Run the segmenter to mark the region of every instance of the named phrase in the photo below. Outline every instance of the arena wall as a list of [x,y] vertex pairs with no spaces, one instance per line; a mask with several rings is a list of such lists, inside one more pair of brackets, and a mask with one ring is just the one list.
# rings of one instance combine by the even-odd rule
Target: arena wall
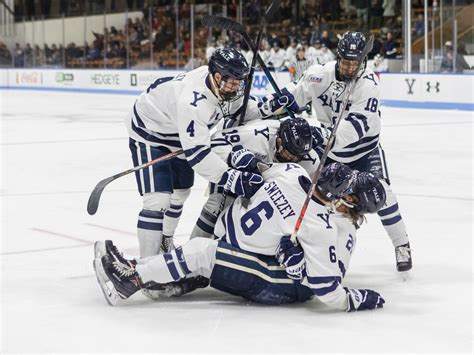
[[[138,70],[106,70],[98,69],[94,70],[40,69],[1,69],[0,74],[0,89],[62,91],[93,93],[126,94],[136,95],[149,86],[157,77],[172,76],[180,72],[173,70],[152,71]],[[441,109],[474,110],[473,96],[474,84],[474,75],[468,74],[459,75],[455,74],[423,74],[401,73],[382,73],[380,77],[380,87],[384,105],[395,107]],[[263,72],[255,72],[252,93],[257,96],[263,96],[273,91],[269,82]],[[274,73],[276,80],[281,87],[289,84],[289,76],[287,72]]]

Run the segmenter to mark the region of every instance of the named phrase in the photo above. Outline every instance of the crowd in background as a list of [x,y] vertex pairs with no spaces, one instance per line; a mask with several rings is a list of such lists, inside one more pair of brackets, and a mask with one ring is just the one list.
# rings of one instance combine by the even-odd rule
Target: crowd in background
[[[239,35],[214,29],[212,33],[197,20],[195,24],[194,45],[194,56],[191,58],[190,18],[190,4],[180,4],[178,9],[167,1],[149,0],[127,0],[127,6],[131,9],[141,8],[143,15],[127,21],[123,28],[104,28],[102,33],[93,33],[95,39],[90,43],[70,43],[65,46],[58,44],[31,47],[28,43],[23,48],[17,43],[13,51],[13,62],[16,67],[49,66],[86,67],[103,66],[123,69],[127,66],[138,68],[168,68],[183,67],[188,70],[205,64],[215,48],[231,45],[239,49],[251,60],[251,54],[246,44]],[[335,50],[338,39],[348,28],[373,32],[376,36],[375,45],[368,58],[381,57],[390,59],[402,56],[401,37],[402,19],[400,14],[401,0],[318,0],[308,1],[300,8],[296,7],[297,1],[282,0],[280,9],[267,26],[266,37],[262,42],[259,53],[268,66],[276,71],[292,70],[296,62],[304,60],[310,63],[325,63],[335,58]],[[243,20],[252,38],[256,37],[259,20],[267,2],[258,0],[243,1]],[[414,37],[424,36],[423,14],[414,18],[413,31]],[[235,19],[238,15],[238,0],[222,1],[227,4],[227,16]],[[69,12],[76,6],[102,6],[100,1],[86,2],[80,5],[73,1],[66,1],[63,10]],[[6,61],[5,49],[0,48],[1,63]],[[194,17],[198,19],[207,13],[198,13]],[[179,27],[174,23],[177,14],[179,18]],[[22,9],[27,13],[33,9],[27,7]],[[297,59],[297,51],[301,59]]]

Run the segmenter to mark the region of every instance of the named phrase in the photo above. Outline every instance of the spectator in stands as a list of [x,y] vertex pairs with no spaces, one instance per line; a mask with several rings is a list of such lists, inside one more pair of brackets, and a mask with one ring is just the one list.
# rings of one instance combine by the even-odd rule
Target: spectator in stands
[[290,42],[290,44],[286,50],[285,59],[285,65],[288,66],[291,60],[293,62],[296,55],[297,48],[297,44],[296,39],[291,39]]
[[315,40],[314,45],[315,46],[309,46],[306,48],[305,55],[307,59],[313,63],[320,64],[321,64],[319,59],[322,55],[322,46],[321,41],[319,38]]
[[293,8],[291,2],[288,0],[284,0],[283,2],[282,0],[280,7],[281,19],[281,23],[283,27],[288,27],[292,22],[292,16],[293,16],[292,12]]
[[287,69],[284,65],[285,64],[285,60],[286,52],[282,49],[280,47],[276,41],[270,52],[269,63],[269,67],[271,67],[276,71],[283,71]]
[[313,63],[305,57],[305,49],[302,45],[298,45],[295,56],[291,58],[288,66],[291,81],[296,83],[298,81],[309,66]]
[[384,20],[384,26],[389,27],[393,23],[393,19],[395,15],[395,6],[396,4],[395,0],[383,0],[383,2],[382,6],[384,10],[383,14]]
[[413,28],[413,34],[415,38],[420,37],[424,35],[424,18],[423,14],[419,14]]
[[12,59],[10,51],[8,49],[5,44],[1,40],[0,43],[0,66],[10,66],[12,63]]
[[14,66],[17,67],[24,67],[25,65],[24,54],[23,50],[19,44],[20,43],[16,43],[15,45],[14,54]]
[[381,0],[371,0],[371,4],[369,12],[369,17],[370,21],[369,25],[369,29],[379,29],[382,27],[383,15],[384,10],[383,9],[382,5]]
[[282,42],[281,40],[276,33],[272,33],[270,39],[269,37],[268,42],[271,48],[274,48],[276,44],[280,49],[282,46]]
[[333,52],[328,48],[327,48],[325,44],[322,44],[321,49],[322,53],[320,57],[319,58],[319,64],[323,64],[327,63],[336,59],[336,58]]
[[322,45],[326,46],[328,49],[332,49],[333,47],[333,45],[329,37],[329,33],[327,30],[323,30],[321,34],[321,39],[320,37],[321,45]]
[[375,56],[382,53],[383,42],[382,38],[380,34],[376,34],[374,39],[374,43],[372,49],[369,53],[368,55],[368,59],[374,59]]
[[91,46],[87,52],[86,59],[91,61],[99,59],[101,55],[101,50],[99,49],[98,42],[96,41],[94,41],[92,47]]
[[27,43],[25,48],[23,52],[24,56],[24,59],[25,67],[32,67],[33,65],[33,50],[30,45],[31,44]]
[[388,59],[392,59],[396,58],[397,50],[397,44],[393,37],[392,32],[387,32],[386,39],[382,47],[382,53],[384,57]]
[[195,56],[194,58],[190,58],[184,68],[187,71],[189,71],[199,67],[206,64],[206,60],[205,55],[202,49],[198,48],[195,52]]
[[364,32],[367,28],[368,21],[369,7],[369,0],[356,0],[355,2],[359,29]]
[[456,72],[463,72],[463,70],[470,68],[468,64],[464,58],[462,54],[454,54],[452,42],[448,40],[445,44],[445,54],[442,61],[441,66],[441,72],[454,72],[454,60],[456,60]]

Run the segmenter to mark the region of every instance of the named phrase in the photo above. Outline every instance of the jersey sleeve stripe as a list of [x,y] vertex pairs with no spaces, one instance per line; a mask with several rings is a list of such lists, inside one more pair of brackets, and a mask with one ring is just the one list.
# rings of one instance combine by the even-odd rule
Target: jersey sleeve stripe
[[314,277],[308,276],[307,278],[310,283],[312,284],[316,284],[331,283],[339,280],[341,279],[335,276],[319,277]]
[[214,228],[208,225],[203,221],[200,219],[198,219],[197,223],[196,223],[199,228],[206,232],[206,233],[213,234],[214,230]]
[[315,288],[311,287],[311,288],[315,295],[320,296],[318,297],[326,295],[336,290],[339,285],[339,283],[336,279],[329,287],[319,288]]
[[240,248],[239,244],[236,237],[235,228],[232,215],[233,213],[233,205],[231,205],[228,211],[226,216],[227,222],[227,231],[229,236],[230,242],[233,246]]
[[180,279],[180,276],[176,267],[174,263],[172,255],[168,253],[162,254],[165,261],[171,276],[172,277],[174,281],[176,281]]
[[133,120],[132,119],[131,126],[133,131],[146,141],[150,143],[152,143],[166,145],[174,147],[181,148],[181,144],[179,140],[165,139],[158,137],[154,134],[149,133],[135,124]]
[[351,148],[355,148],[367,143],[371,143],[375,140],[379,141],[378,140],[379,136],[378,134],[375,136],[371,136],[365,137],[344,147],[346,149]]
[[399,207],[398,208],[398,203],[395,204],[387,208],[381,210],[376,213],[381,217],[387,216],[394,213],[398,211]]
[[211,149],[209,148],[207,148],[198,153],[194,158],[190,159],[188,159],[188,162],[191,167],[193,167],[197,164],[201,162],[211,151]]
[[335,156],[337,157],[344,158],[352,157],[358,155],[365,155],[365,154],[370,152],[377,147],[378,143],[378,140],[367,146],[357,149],[351,151],[343,152],[332,151],[331,153]]
[[381,219],[382,224],[385,226],[389,226],[394,224],[400,221],[401,220],[401,216],[399,215],[396,216],[392,218],[386,219]]
[[187,275],[191,273],[191,272],[188,267],[184,257],[183,254],[182,247],[179,247],[175,249],[176,256],[179,264],[183,272]]

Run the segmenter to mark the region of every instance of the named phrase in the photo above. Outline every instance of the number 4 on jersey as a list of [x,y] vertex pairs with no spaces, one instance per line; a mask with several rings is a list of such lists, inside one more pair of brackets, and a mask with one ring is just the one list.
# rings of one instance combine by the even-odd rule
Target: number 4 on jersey
[[186,130],[186,131],[189,135],[189,137],[194,137],[195,135],[194,120],[192,120],[189,124]]

